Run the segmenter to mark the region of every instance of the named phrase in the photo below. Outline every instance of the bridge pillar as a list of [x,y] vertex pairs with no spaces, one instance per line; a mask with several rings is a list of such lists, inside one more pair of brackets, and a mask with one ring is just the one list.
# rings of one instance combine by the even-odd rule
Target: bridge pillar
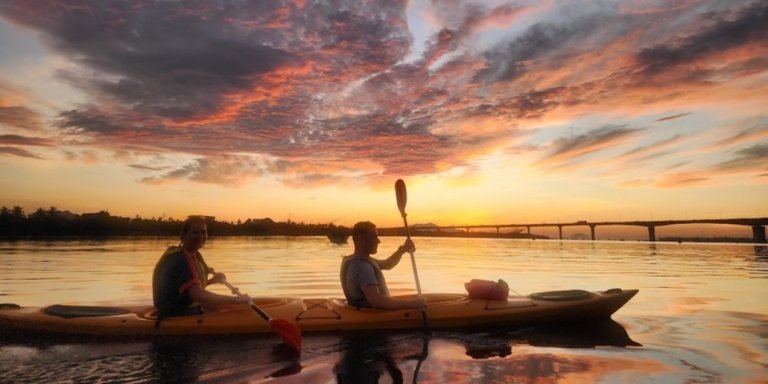
[[563,239],[562,230],[563,226],[562,225],[558,225],[559,235],[559,239],[561,240]]
[[656,241],[655,228],[654,226],[648,226],[648,238],[650,242],[654,242]]
[[595,233],[595,229],[596,225],[590,224],[589,227],[590,227],[591,235],[591,239],[592,241],[596,240]]
[[497,235],[500,234],[500,227],[498,226],[497,225],[496,230]]
[[527,234],[529,234],[530,236],[531,231],[531,227],[529,226],[525,227],[527,228]]
[[755,243],[767,243],[766,236],[766,231],[765,226],[756,225],[758,226],[752,226],[754,244]]

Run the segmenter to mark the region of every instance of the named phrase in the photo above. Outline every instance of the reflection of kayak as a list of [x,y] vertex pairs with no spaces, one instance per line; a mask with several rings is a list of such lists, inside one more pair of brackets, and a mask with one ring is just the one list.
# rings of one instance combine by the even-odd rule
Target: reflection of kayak
[[[223,307],[218,311],[197,315],[162,319],[157,328],[153,308],[148,306],[107,307],[58,305],[40,308],[20,308],[10,305],[0,306],[0,328],[41,333],[117,336],[187,335],[207,335],[244,334],[272,332],[271,327],[246,305]],[[528,296],[511,296],[505,301],[469,299],[463,294],[424,294],[428,305],[427,312],[430,328],[437,329],[480,327],[514,327],[558,323],[582,322],[608,318],[639,291],[613,289],[603,292],[589,292],[578,290],[535,293]],[[295,324],[305,332],[332,331],[418,329],[422,327],[420,310],[388,310],[358,309],[347,305],[342,299],[257,298],[254,302],[274,319],[284,319]]]

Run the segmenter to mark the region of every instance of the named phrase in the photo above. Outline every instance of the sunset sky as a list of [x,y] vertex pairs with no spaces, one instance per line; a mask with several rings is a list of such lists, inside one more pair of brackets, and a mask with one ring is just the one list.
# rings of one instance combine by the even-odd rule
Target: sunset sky
[[384,227],[401,224],[392,185],[402,177],[408,186],[409,223],[466,224],[757,217],[768,217],[768,1],[359,1],[4,1],[0,2],[0,205],[24,207],[27,213],[52,206],[77,213],[107,210],[114,215],[182,218],[190,214],[207,214],[222,220],[257,218],[350,225],[359,220],[371,220]]

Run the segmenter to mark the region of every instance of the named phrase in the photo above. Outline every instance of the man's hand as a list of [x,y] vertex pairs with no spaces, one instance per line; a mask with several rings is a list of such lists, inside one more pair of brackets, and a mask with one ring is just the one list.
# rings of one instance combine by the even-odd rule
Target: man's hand
[[400,248],[404,252],[412,253],[416,251],[416,248],[414,243],[409,237],[403,244]]

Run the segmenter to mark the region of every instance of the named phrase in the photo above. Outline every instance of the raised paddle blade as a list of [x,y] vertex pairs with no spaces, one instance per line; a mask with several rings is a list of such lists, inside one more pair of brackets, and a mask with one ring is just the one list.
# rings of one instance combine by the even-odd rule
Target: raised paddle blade
[[302,339],[301,330],[293,324],[283,319],[271,319],[269,323],[273,330],[277,333],[287,346],[291,348],[297,355],[301,355],[302,343]]
[[405,216],[405,209],[407,202],[407,192],[405,183],[402,179],[398,179],[395,184],[396,195],[398,207],[401,215]]

